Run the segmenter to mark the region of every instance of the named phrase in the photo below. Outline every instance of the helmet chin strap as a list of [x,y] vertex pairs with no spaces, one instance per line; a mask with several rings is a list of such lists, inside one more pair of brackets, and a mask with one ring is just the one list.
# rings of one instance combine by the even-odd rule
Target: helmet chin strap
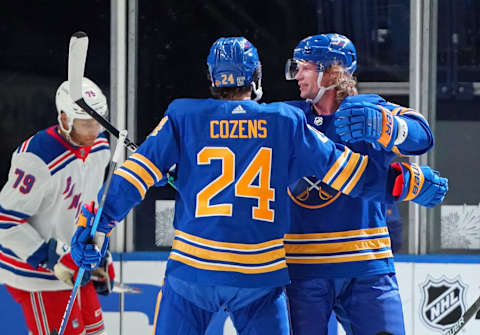
[[320,72],[317,79],[317,84],[319,88],[319,90],[317,94],[314,99],[306,99],[307,101],[313,103],[311,104],[316,104],[322,97],[325,93],[327,91],[332,89],[336,87],[336,84],[331,85],[327,87],[322,86],[321,83],[323,76],[324,72]]
[[73,120],[71,123],[68,117],[67,118],[67,123],[69,124],[69,128],[68,130],[64,128],[61,120],[60,113],[58,116],[58,120],[59,126],[61,130],[67,141],[75,146],[81,147],[82,145],[78,143],[75,142],[70,135],[70,133],[73,128]]
[[259,79],[259,85],[258,90],[254,81],[253,80],[251,84],[252,86],[253,92],[255,96],[254,101],[258,101],[262,98],[263,94],[263,90],[261,84],[261,79]]

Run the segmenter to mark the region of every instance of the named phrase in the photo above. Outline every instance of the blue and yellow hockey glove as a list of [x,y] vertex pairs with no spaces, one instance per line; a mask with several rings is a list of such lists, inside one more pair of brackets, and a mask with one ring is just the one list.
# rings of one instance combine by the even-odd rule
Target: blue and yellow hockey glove
[[83,205],[77,223],[77,229],[73,236],[71,243],[71,254],[74,261],[77,266],[82,267],[87,271],[89,271],[97,267],[105,253],[109,238],[108,235],[105,239],[104,246],[101,252],[93,242],[90,235],[91,229],[92,228],[95,216],[94,201],[88,205]]
[[399,174],[395,179],[394,185],[392,193],[396,201],[408,201],[410,200],[420,205],[430,208],[435,206],[442,202],[448,190],[448,179],[446,178],[440,177],[439,173],[427,166],[421,166],[411,163],[400,163],[396,162],[391,164],[391,167]]
[[[395,116],[387,109],[381,106],[365,102],[361,103],[346,103],[342,104],[335,114],[335,120],[334,124],[336,128],[336,132],[344,142],[351,143],[362,141],[373,143],[376,148],[381,147],[390,152],[393,147],[406,138],[406,123],[402,120]],[[397,140],[399,129],[399,124],[402,128],[401,137],[398,142]]]

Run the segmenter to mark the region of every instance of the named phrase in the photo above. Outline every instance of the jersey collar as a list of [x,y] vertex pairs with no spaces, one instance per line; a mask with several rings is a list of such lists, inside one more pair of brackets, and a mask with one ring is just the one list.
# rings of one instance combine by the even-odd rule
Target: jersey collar
[[74,153],[77,158],[83,160],[81,161],[85,161],[86,158],[91,150],[91,146],[84,146],[80,147],[71,145],[70,143],[66,141],[63,137],[59,135],[58,130],[58,125],[50,127],[46,130],[48,134],[54,138],[63,146],[68,150]]

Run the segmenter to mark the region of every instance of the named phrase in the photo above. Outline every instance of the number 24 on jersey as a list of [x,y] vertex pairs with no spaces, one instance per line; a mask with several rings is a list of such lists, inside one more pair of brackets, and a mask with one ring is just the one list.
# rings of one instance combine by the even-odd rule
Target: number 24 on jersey
[[[252,218],[258,220],[273,222],[274,218],[274,210],[271,209],[269,202],[275,200],[275,189],[270,187],[271,171],[272,149],[267,147],[261,147],[238,179],[235,184],[235,197],[244,197],[257,199],[258,203],[252,209]],[[231,203],[226,203],[211,205],[210,200],[219,193],[235,181],[235,154],[227,147],[205,147],[197,153],[197,165],[210,165],[212,160],[221,160],[222,164],[222,171],[219,177],[218,177],[203,188],[196,196],[196,217],[221,216],[232,216],[233,206]],[[258,177],[258,185],[253,185],[253,181]]]

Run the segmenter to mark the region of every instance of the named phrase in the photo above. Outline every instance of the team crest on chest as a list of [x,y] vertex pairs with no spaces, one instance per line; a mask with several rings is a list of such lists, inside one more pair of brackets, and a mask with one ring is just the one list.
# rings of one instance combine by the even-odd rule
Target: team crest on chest
[[304,177],[296,182],[294,185],[290,185],[288,189],[288,193],[293,202],[302,207],[313,209],[321,208],[327,206],[336,200],[340,196],[340,192],[335,190],[321,181],[321,180],[314,177]]
[[66,181],[66,185],[65,189],[62,193],[63,197],[64,195],[64,200],[68,200],[70,202],[68,208],[68,209],[72,209],[77,210],[77,214],[80,207],[80,201],[82,193],[81,192],[77,193],[75,193],[75,184],[76,183],[72,182],[72,176],[69,176]]

